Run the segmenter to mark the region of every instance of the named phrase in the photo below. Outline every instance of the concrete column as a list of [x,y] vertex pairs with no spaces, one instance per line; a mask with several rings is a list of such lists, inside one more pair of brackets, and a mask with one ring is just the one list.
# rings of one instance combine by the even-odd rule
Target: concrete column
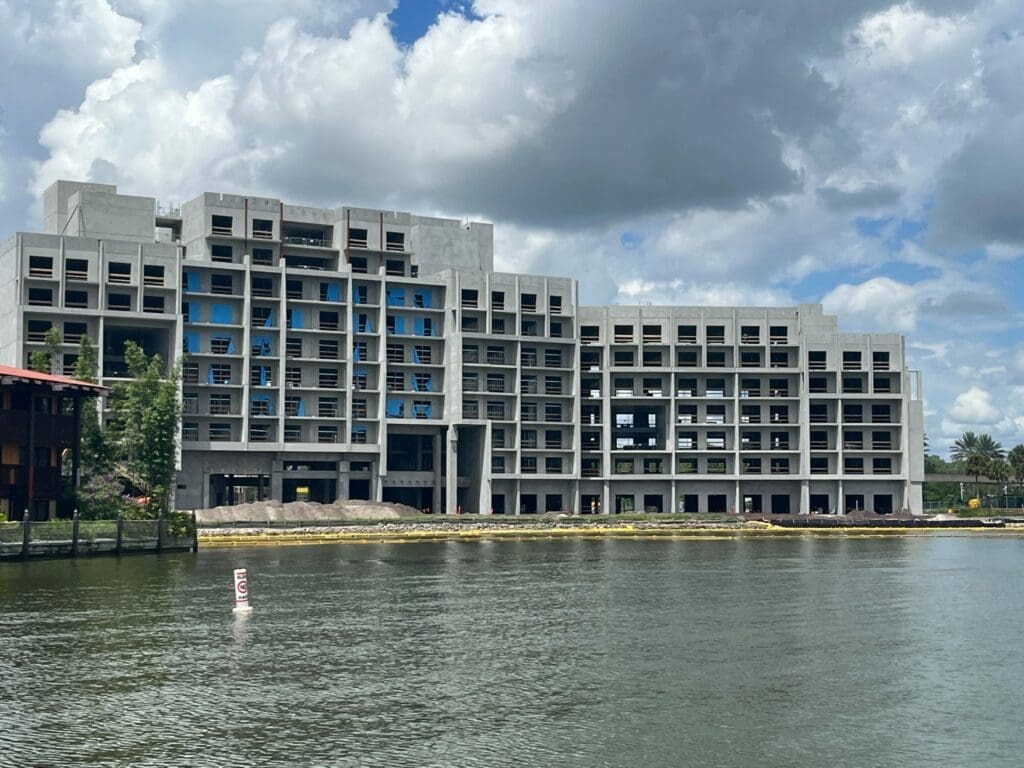
[[202,491],[202,505],[205,510],[211,507],[210,500],[209,486],[210,474],[207,469],[203,468],[201,473]]
[[739,479],[735,483],[735,492],[734,511],[738,514],[744,513],[743,501]]
[[271,487],[270,489],[271,499],[280,501],[283,497],[283,471],[282,462],[276,460],[273,464],[271,472]]
[[379,503],[382,501],[383,476],[383,470],[382,466],[386,460],[385,456],[379,456],[371,463],[370,496],[373,501]]
[[444,479],[442,476],[442,452],[445,447],[442,434],[438,432],[433,435],[434,470],[433,468],[433,489],[431,510],[435,513],[440,513],[442,505],[442,486]]
[[801,481],[801,488],[798,512],[801,514],[808,514],[810,510],[809,494],[809,481],[805,479]]
[[339,460],[336,481],[336,500],[347,500],[350,496],[349,478],[350,480],[349,463],[347,460]]
[[446,447],[447,453],[445,514],[455,514],[457,505],[458,492],[457,475],[458,433],[456,425],[449,425],[447,433]]
[[491,514],[492,494],[491,456],[492,422],[487,421],[484,428],[480,474],[481,479],[479,489],[476,513],[481,514]]

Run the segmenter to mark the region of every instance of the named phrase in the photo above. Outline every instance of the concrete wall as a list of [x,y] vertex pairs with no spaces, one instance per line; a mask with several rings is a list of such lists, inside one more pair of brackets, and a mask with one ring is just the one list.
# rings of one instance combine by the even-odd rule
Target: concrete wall
[[43,193],[43,223],[42,232],[55,235],[67,232],[66,224],[69,210],[73,209],[74,205],[69,205],[69,198],[83,191],[92,191],[111,194],[116,193],[116,185],[94,183],[63,180],[58,180],[49,186]]
[[450,220],[413,217],[411,229],[412,245],[421,273],[426,274],[448,269],[491,271],[493,267],[493,225],[475,222],[464,224]]
[[18,254],[21,235],[15,235],[0,244],[0,363],[17,367],[24,367],[25,362],[22,357],[22,330],[23,314],[20,307],[19,295],[20,287],[20,260]]
[[155,234],[155,198],[128,196],[109,192],[92,190],[81,190],[68,198],[68,205],[73,209],[68,211],[68,224],[66,234],[103,239],[113,239],[136,242],[153,242]]

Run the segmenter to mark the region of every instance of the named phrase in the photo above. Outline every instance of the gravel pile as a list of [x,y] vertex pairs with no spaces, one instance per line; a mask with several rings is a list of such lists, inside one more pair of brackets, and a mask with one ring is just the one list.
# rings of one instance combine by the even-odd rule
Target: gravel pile
[[327,504],[312,502],[284,502],[269,500],[260,502],[218,507],[196,511],[196,518],[199,525],[241,522],[251,522],[255,524],[309,521],[327,520],[383,520],[418,514],[419,510],[402,504],[353,500],[348,500]]

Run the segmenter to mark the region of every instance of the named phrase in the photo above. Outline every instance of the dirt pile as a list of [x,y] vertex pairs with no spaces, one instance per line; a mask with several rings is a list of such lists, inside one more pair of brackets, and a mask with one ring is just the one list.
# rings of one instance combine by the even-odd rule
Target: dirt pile
[[198,525],[240,522],[263,523],[268,522],[310,522],[338,520],[387,520],[419,514],[418,510],[402,504],[353,500],[340,501],[329,504],[322,504],[314,502],[284,502],[270,500],[229,506],[223,506],[195,511]]

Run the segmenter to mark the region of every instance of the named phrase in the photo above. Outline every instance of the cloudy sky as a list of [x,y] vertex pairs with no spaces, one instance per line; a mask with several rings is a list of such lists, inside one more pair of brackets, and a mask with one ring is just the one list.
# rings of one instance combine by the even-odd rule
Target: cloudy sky
[[912,366],[924,370],[928,437],[940,453],[964,428],[991,433],[1008,445],[1024,442],[1024,341],[1021,337],[1024,239],[1024,11],[1019,0],[924,0],[896,5],[868,0],[737,2],[730,0],[414,0],[0,0],[0,232],[38,228],[38,193],[58,177],[117,183],[123,191],[180,202],[204,190],[245,192],[316,205],[356,204],[495,221],[500,268],[577,276],[586,303],[782,304],[821,301],[846,330],[898,330],[908,336]]

